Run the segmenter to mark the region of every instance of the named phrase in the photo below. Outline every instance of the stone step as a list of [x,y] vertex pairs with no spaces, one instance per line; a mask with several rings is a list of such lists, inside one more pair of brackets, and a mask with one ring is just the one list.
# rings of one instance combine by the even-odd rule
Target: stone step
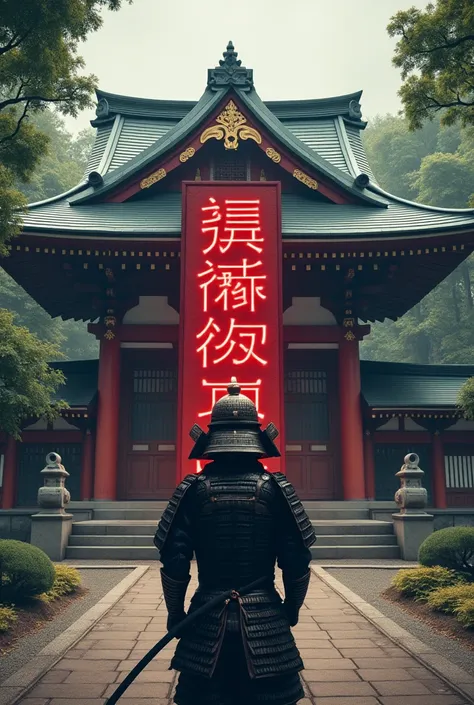
[[[113,520],[96,520],[75,522],[72,527],[72,535],[153,535],[156,530],[157,520]],[[317,535],[374,535],[393,534],[393,525],[389,522],[370,520],[313,520],[312,523]]]
[[[70,535],[69,544],[70,547],[87,547],[91,546],[98,547],[122,547],[130,546],[137,547],[150,545],[152,538],[151,534],[106,534]],[[317,543],[318,548],[324,547],[341,546],[370,546],[374,545],[383,546],[392,546],[397,544],[395,535],[385,534],[378,535],[319,535]]]
[[[137,546],[69,546],[66,555],[66,559],[95,560],[158,560],[158,552],[153,545],[141,545]],[[312,546],[311,551],[313,560],[330,559],[361,559],[365,560],[378,559],[396,559],[400,557],[398,546],[379,546],[375,545],[359,546],[352,546]]]
[[352,545],[336,546],[320,546],[317,544],[311,547],[311,551],[313,560],[332,559],[362,559],[366,560],[383,559],[400,559],[400,551],[397,545],[390,546],[370,545],[356,546]]
[[[154,520],[158,522],[162,514],[164,507],[119,508],[114,506],[109,508],[93,508],[93,519],[105,521],[110,520],[125,520],[129,521],[140,520]],[[335,508],[323,507],[317,508],[307,505],[306,510],[310,519],[318,520],[323,519],[346,520],[369,520],[369,513],[368,509],[342,508]]]

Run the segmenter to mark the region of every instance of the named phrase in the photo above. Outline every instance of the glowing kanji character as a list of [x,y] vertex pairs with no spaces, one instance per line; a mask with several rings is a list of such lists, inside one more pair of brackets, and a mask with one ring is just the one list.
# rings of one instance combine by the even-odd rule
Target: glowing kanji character
[[[229,382],[209,382],[206,380],[202,380],[201,385],[205,388],[211,390],[211,402],[210,407],[207,411],[199,412],[197,417],[202,418],[210,415],[215,404],[219,399],[227,393]],[[258,412],[262,379],[258,379],[254,382],[245,382],[239,383],[242,392],[253,400],[257,409],[259,418],[263,419],[265,414]]]
[[202,331],[195,336],[199,340],[207,335],[207,337],[201,345],[197,350],[198,353],[203,352],[203,368],[207,367],[208,355],[208,346],[215,336],[216,332],[220,332],[220,329],[215,322],[213,318],[210,318],[208,322]]
[[262,266],[262,261],[252,264],[248,264],[248,259],[243,259],[241,265],[218,265],[216,273],[214,266],[210,261],[206,261],[208,269],[198,274],[198,278],[209,277],[199,286],[203,291],[203,310],[207,312],[209,303],[208,288],[215,281],[222,292],[214,299],[215,304],[222,301],[224,311],[228,311],[230,297],[232,310],[247,306],[253,313],[256,309],[256,299],[266,300],[263,284],[267,277],[265,274],[254,274],[248,271]]
[[225,200],[225,224],[224,231],[229,235],[221,240],[220,251],[225,254],[233,243],[243,243],[257,252],[261,254],[263,248],[258,243],[263,243],[265,238],[256,236],[261,232],[260,221],[260,200]]
[[[212,233],[212,240],[210,246],[203,250],[203,253],[206,254],[212,250],[217,244],[219,236],[219,227],[217,223],[221,222],[222,216],[220,212],[220,207],[217,203],[216,199],[210,197],[209,200],[210,205],[204,206],[201,209],[204,215],[209,215],[210,217],[202,219],[202,228],[201,230],[202,234]],[[217,225],[211,225],[215,223]]]
[[[220,358],[213,360],[213,364],[218,364],[230,356],[236,345],[246,354],[240,359],[236,357],[232,357],[232,363],[238,365],[243,364],[252,358],[261,364],[266,365],[268,361],[259,356],[255,351],[257,344],[257,336],[259,340],[259,345],[265,345],[267,325],[259,325],[236,324],[235,319],[230,319],[229,331],[223,343],[215,346],[216,350],[226,349],[224,354]],[[239,339],[238,343],[233,337],[234,334]],[[244,339],[247,344],[242,342]]]

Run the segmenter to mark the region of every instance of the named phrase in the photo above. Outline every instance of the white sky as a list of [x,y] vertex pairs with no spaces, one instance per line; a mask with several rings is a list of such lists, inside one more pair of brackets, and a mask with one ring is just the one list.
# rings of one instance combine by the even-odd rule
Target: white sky
[[[105,12],[103,28],[92,36],[81,49],[87,72],[98,76],[100,88],[110,92],[151,98],[197,100],[205,89],[208,68],[216,65],[230,38],[233,42],[244,65],[254,69],[254,79],[257,91],[263,100],[298,99],[333,96],[363,89],[362,108],[366,119],[379,113],[396,112],[400,107],[397,92],[400,85],[400,72],[391,63],[395,42],[386,34],[386,26],[394,12],[415,5],[422,8],[427,4],[425,0],[240,0],[236,2],[209,0],[136,0],[132,6],[125,4],[118,13]],[[88,110],[76,120],[67,119],[68,128],[75,131],[86,127],[93,114]]]

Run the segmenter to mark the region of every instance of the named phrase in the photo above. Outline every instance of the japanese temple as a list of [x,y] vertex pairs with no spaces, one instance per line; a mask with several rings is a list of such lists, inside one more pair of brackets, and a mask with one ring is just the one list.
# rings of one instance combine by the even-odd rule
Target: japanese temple
[[[391,501],[399,483],[394,476],[408,451],[418,452],[432,508],[474,508],[474,424],[462,418],[455,401],[460,387],[474,372],[474,366],[431,366],[359,361],[359,346],[373,322],[399,318],[431,291],[474,250],[474,209],[454,210],[423,206],[386,193],[377,183],[364,152],[361,92],[323,99],[262,102],[255,88],[252,69],[244,68],[230,42],[218,66],[209,70],[203,95],[198,102],[136,98],[97,91],[96,138],[83,181],[65,194],[28,206],[22,233],[1,265],[51,316],[89,322],[89,329],[100,341],[100,359],[54,363],[65,372],[66,383],[59,393],[69,406],[54,424],[29,419],[21,443],[0,434],[0,454],[3,464],[2,509],[35,506],[40,473],[47,451],[59,451],[70,475],[67,485],[75,502],[165,500],[183,474],[201,470],[181,457],[189,429],[183,409],[189,399],[199,400],[189,412],[204,410],[198,422],[206,428],[205,412],[234,373],[250,396],[266,384],[268,402],[261,418],[280,427],[281,467],[306,501]],[[193,247],[205,231],[201,224],[218,222],[225,203],[265,204],[259,223],[234,228],[214,253],[205,254],[206,267],[242,269],[242,276],[222,276],[221,293],[212,300],[227,302],[221,313],[242,338],[217,340],[224,324],[211,317],[195,338],[217,335],[213,370],[188,336],[199,289],[192,276],[182,274],[196,262]],[[233,237],[240,248],[240,265],[215,258],[229,249]],[[242,328],[263,328],[255,308],[261,304],[268,314],[260,340]],[[243,275],[258,264],[264,275]],[[202,379],[194,373],[190,363],[203,366]],[[260,363],[262,379],[246,362]],[[244,323],[239,323],[245,305],[250,306]],[[215,244],[206,239],[205,253]],[[218,367],[226,354],[228,367]]]

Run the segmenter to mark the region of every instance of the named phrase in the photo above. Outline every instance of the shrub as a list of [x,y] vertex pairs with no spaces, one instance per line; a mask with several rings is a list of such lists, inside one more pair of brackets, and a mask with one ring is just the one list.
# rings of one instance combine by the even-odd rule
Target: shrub
[[456,609],[456,618],[461,624],[467,628],[474,629],[474,598],[463,601]]
[[0,598],[4,601],[5,599],[17,603],[50,590],[54,582],[55,573],[53,564],[46,554],[38,548],[29,544],[14,540],[0,540],[0,587],[1,591]]
[[458,572],[462,572],[469,576],[469,580],[474,580],[474,527],[461,526],[443,529],[435,532],[424,541],[420,548],[419,558],[420,563],[425,566],[441,566]]
[[62,597],[73,593],[77,590],[81,583],[81,576],[78,570],[72,567],[64,565],[54,565],[55,576],[52,588],[41,596],[45,602],[50,602]]
[[470,583],[466,584],[460,584],[455,586],[442,588],[429,594],[427,601],[428,605],[434,609],[449,614],[454,614],[458,606],[467,599],[474,599],[474,585]]
[[428,595],[439,588],[450,587],[462,582],[463,578],[455,574],[454,572],[442,567],[420,567],[412,569],[403,569],[399,571],[392,581],[392,585],[398,592],[407,597],[411,597],[419,601],[423,601],[427,599]]
[[13,608],[4,606],[0,606],[0,633],[8,631],[12,626],[17,619],[17,614]]

